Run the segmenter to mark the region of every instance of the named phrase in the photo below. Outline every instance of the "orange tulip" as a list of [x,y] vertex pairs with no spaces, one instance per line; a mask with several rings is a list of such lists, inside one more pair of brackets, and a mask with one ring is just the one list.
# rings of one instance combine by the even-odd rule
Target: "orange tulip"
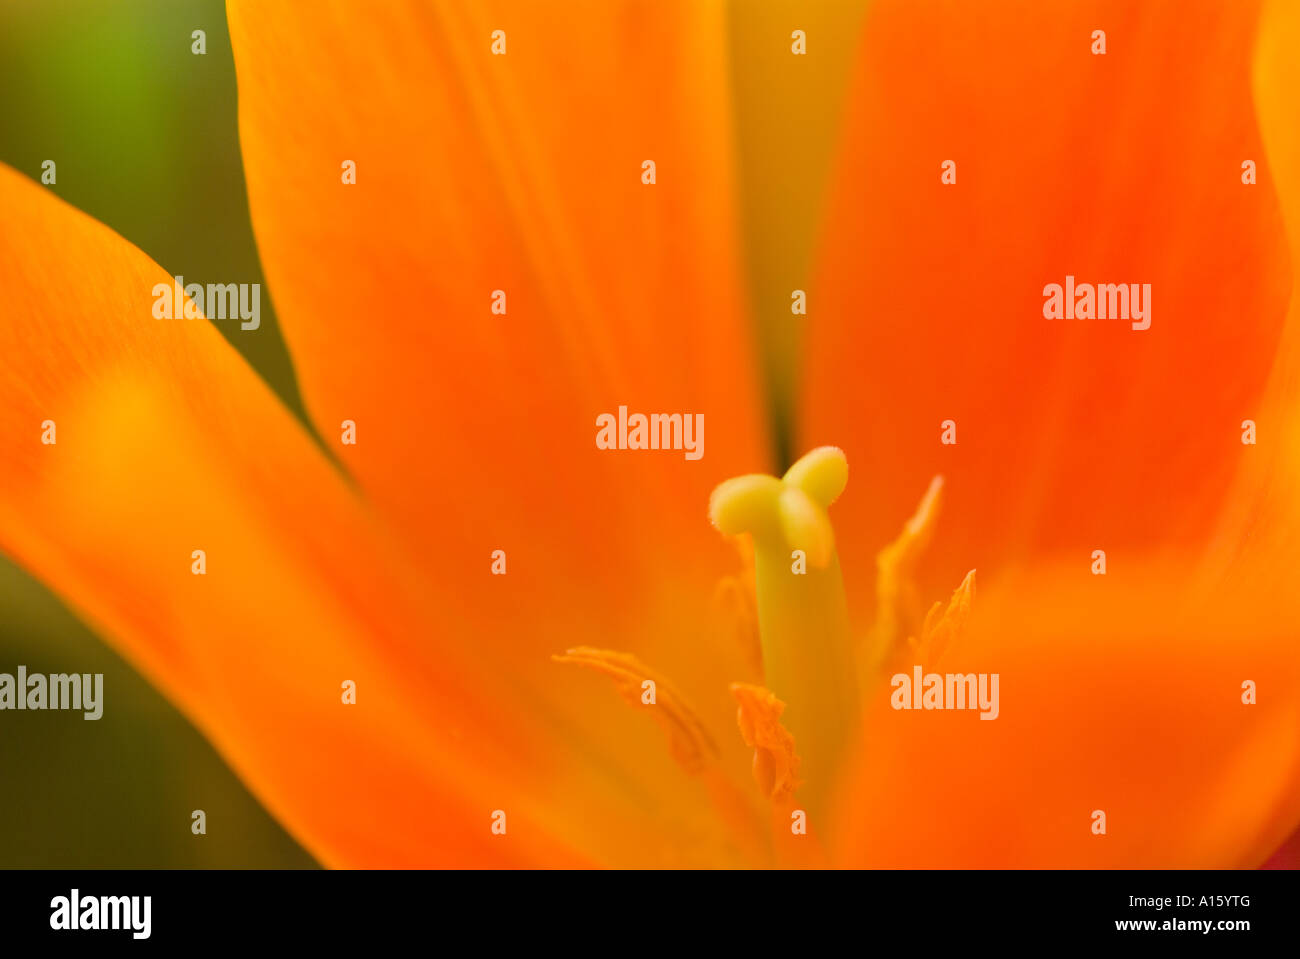
[[[207,322],[152,318],[152,288],[169,278],[139,250],[19,175],[1,168],[0,286],[6,293],[0,547],[56,590],[192,719],[273,814],[329,866],[665,865],[1258,866],[1300,823],[1300,609],[1285,588],[1300,551],[1297,269],[1300,139],[1294,124],[1300,15],[1285,3],[1042,6],[875,2],[865,18],[812,286],[794,419],[801,457],[777,480],[764,379],[745,290],[724,8],[710,3],[591,2],[559,19],[540,4],[384,3],[365,14],[340,3],[229,3],[249,201],[265,271],[320,447]],[[1152,284],[1151,326],[1043,319],[1040,290],[1066,276]],[[595,417],[620,408],[704,415],[704,457],[598,449]],[[997,712],[895,709],[893,676],[914,670],[998,675]],[[206,551],[208,574],[191,575],[192,550]],[[40,443],[43,421],[57,422],[57,444]],[[1097,28],[1108,32],[1104,56],[1088,49]],[[1258,183],[1241,182],[1244,159],[1257,161]]]

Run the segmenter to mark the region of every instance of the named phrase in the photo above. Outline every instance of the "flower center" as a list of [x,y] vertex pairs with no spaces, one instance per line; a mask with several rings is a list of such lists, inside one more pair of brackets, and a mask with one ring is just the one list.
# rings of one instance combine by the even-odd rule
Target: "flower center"
[[717,528],[726,535],[751,534],[754,546],[757,609],[766,687],[788,706],[780,719],[793,736],[802,761],[800,772],[806,783],[799,796],[811,812],[829,795],[844,757],[858,731],[859,709],[858,674],[841,573],[827,509],[847,485],[848,466],[842,450],[823,446],[802,457],[780,478],[757,474],[738,477],[718,485],[711,498],[710,517]]

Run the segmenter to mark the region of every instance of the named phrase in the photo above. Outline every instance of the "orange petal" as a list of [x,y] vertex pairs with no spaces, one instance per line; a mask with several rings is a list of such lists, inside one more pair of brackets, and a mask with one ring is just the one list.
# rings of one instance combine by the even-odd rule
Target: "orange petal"
[[[583,741],[554,748],[617,765],[640,730],[633,715],[590,724],[604,697],[582,678],[553,670],[550,652],[580,643],[628,650],[677,677],[708,723],[719,729],[731,713],[725,682],[745,669],[743,651],[710,630],[712,590],[735,566],[734,555],[702,521],[713,484],[767,462],[750,331],[745,326],[737,248],[724,9],[687,1],[590,3],[560,19],[542,4],[388,2],[360,21],[347,3],[301,0],[274,4],[231,2],[228,10],[240,92],[240,127],[255,233],[310,416],[370,500],[409,544],[424,576],[455,591],[450,637],[491,651],[497,663],[545,699],[548,716]],[[609,451],[596,448],[598,414],[630,412],[703,414],[703,459],[689,461],[683,451]],[[482,575],[495,548],[508,554],[508,576]],[[356,446],[337,445],[345,418],[357,422]],[[641,182],[644,160],[657,163],[655,185]],[[355,160],[356,185],[342,184],[341,167]],[[505,31],[506,54],[492,54],[494,30]],[[491,312],[496,290],[505,293],[506,314]]]
[[[311,3],[229,5],[241,95],[240,122],[256,234],[309,410],[367,493],[418,543],[432,568],[455,575],[446,556],[457,548],[513,547],[516,570],[554,570],[546,585],[581,584],[583,592],[643,600],[664,549],[689,566],[727,552],[698,520],[717,476],[764,461],[749,336],[743,324],[735,241],[722,10],[693,4],[600,3],[561,22],[541,6],[398,2],[362,22],[342,15],[344,5]],[[596,416],[628,411],[705,414],[704,459],[690,462],[682,452],[598,451]],[[336,447],[343,418],[358,422],[357,445]],[[507,55],[493,56],[491,33],[499,27],[508,37]],[[340,183],[340,163],[357,161],[357,185]],[[641,183],[641,163],[657,162],[657,184]],[[491,313],[495,289],[506,293],[507,315]]]
[[[883,257],[920,256],[921,229],[931,229],[929,255],[945,267],[943,287],[972,294],[959,316],[946,295],[918,288],[872,347],[887,350],[907,325],[931,330],[928,353],[907,370],[921,390],[906,399],[937,425],[939,396],[976,444],[947,458],[952,523],[936,541],[950,563],[995,558],[977,604],[943,659],[943,671],[1000,673],[1000,716],[984,723],[972,712],[892,710],[886,688],[873,694],[855,785],[843,797],[847,863],[918,866],[1254,866],[1281,844],[1300,818],[1300,613],[1289,597],[1300,547],[1300,448],[1294,406],[1300,328],[1294,306],[1282,322],[1291,283],[1276,215],[1279,204],[1296,254],[1295,50],[1300,24],[1292,5],[1270,4],[1261,18],[1253,81],[1261,132],[1253,130],[1250,51],[1255,43],[1255,8],[1183,4],[1166,8],[1076,7],[986,24],[976,40],[986,67],[965,92],[944,82],[966,22],[961,7],[943,22],[906,24],[893,6],[875,6],[877,53],[864,68],[862,116],[885,123],[897,107],[941,120],[902,142],[900,155],[918,161],[926,149],[958,157],[958,187],[917,190],[917,226],[889,216],[900,246]],[[1035,318],[1024,286],[1066,254],[1072,264],[1057,272],[1149,270],[1170,326],[1160,340],[1158,311],[1148,332],[1105,331],[1085,321],[1067,333]],[[915,65],[932,79],[922,88],[953,90],[923,114],[914,110],[920,90],[904,85],[884,101],[910,68],[887,57],[915,28],[933,43]],[[918,419],[892,428],[876,419],[864,433],[879,451],[898,449],[904,471],[930,469]],[[869,258],[858,304],[871,311],[901,294]],[[1081,557],[1063,566],[1012,569],[1010,558],[1066,545]],[[1090,575],[1085,558],[1093,544],[1131,546],[1106,577]],[[1242,447],[1238,424],[1247,417],[1269,425],[1259,447]],[[1076,59],[1097,27],[1108,29],[1107,57]],[[999,232],[972,233],[973,216],[998,209]],[[1240,184],[1241,160],[1258,162],[1259,186]],[[1171,560],[1134,560],[1134,554],[1163,548]],[[988,97],[1014,82],[1024,97]],[[954,362],[956,345],[969,351],[969,371]],[[1243,703],[1245,682],[1255,683],[1257,703]],[[1106,814],[1106,835],[1092,831],[1097,811]],[[907,418],[902,398],[886,415]],[[1203,563],[1196,546],[1214,545]]]
[[[0,328],[0,442],[7,454],[0,476],[0,547],[61,595],[196,723],[268,808],[319,858],[329,865],[552,864],[576,860],[541,824],[548,803],[535,784],[546,775],[526,726],[496,714],[478,690],[466,690],[457,676],[473,666],[427,642],[438,628],[363,506],[292,418],[208,321],[153,319],[153,286],[172,281],[138,249],[8,168],[0,167],[0,203],[7,225],[0,237],[0,281],[10,313]],[[489,833],[493,808],[510,811],[509,842]],[[357,706],[342,705],[343,681],[357,683]],[[192,574],[193,550],[205,550],[207,574]],[[53,421],[54,444],[42,444],[46,421]],[[112,688],[105,690],[105,709],[114,709]]]
[[[1300,669],[1294,645],[1300,618],[1251,605],[1225,585],[1197,581],[1189,564],[1145,566],[1130,576],[1095,576],[1075,568],[1039,568],[982,585],[979,601],[937,668],[925,661],[926,672],[999,674],[997,719],[981,721],[978,710],[893,709],[887,678],[871,694],[857,771],[841,797],[842,863],[890,867],[1100,867],[1217,868],[1257,866],[1276,849],[1300,820]],[[1094,811],[1105,813],[1106,835],[1093,834]],[[1242,683],[1254,681],[1258,702],[1247,706]],[[910,676],[912,662],[898,668]]]
[[1239,563],[1243,558],[1268,557],[1268,563],[1256,562],[1251,582],[1261,601],[1274,602],[1290,598],[1296,558],[1300,552],[1300,430],[1300,296],[1295,285],[1300,279],[1300,133],[1294,120],[1300,107],[1300,67],[1294,54],[1300,43],[1300,8],[1285,2],[1268,2],[1261,14],[1253,75],[1254,96],[1271,180],[1275,182],[1291,255],[1292,295],[1281,340],[1276,352],[1266,394],[1259,405],[1257,442],[1243,464],[1222,521],[1213,562],[1221,566]]
[[[1158,544],[1174,549],[1205,544],[1243,455],[1240,421],[1259,414],[1290,291],[1287,249],[1277,212],[1281,175],[1267,163],[1252,107],[1251,64],[1258,9],[1250,2],[1018,4],[914,3],[884,0],[869,7],[836,182],[810,314],[802,445],[837,442],[870,480],[845,497],[840,513],[846,581],[869,582],[872,556],[930,476],[941,471],[948,481],[950,526],[923,578],[927,595],[937,595],[971,567],[992,570],[1009,557],[1106,547],[1113,554]],[[1044,286],[1069,274],[1084,282],[1152,284],[1152,323],[1144,332],[1120,320],[1044,320]],[[1241,163],[1250,158],[1259,164],[1259,185],[1243,186]],[[956,421],[957,445],[941,445],[941,423]],[[941,184],[941,163],[956,161],[956,185]],[[1090,53],[1095,29],[1106,30],[1106,55]]]

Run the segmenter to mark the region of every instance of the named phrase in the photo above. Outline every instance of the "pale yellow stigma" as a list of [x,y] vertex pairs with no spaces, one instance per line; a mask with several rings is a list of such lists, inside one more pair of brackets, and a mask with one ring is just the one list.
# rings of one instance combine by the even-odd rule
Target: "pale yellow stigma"
[[804,551],[810,564],[820,570],[830,566],[834,551],[834,533],[826,510],[842,492],[847,482],[847,460],[837,447],[821,447],[810,452],[793,465],[781,479],[761,474],[752,474],[725,481],[714,490],[710,504],[710,517],[715,526],[728,535],[752,534],[756,544],[775,545],[778,540],[790,548]]
[[754,543],[757,607],[766,687],[788,707],[780,719],[793,735],[802,761],[800,775],[806,782],[799,795],[808,807],[819,807],[832,788],[845,752],[858,732],[859,712],[856,668],[834,533],[827,511],[847,484],[847,460],[839,448],[823,447],[810,452],[791,467],[781,479],[760,475],[741,476],[718,485],[711,498],[710,516],[717,529],[728,535],[751,534]]

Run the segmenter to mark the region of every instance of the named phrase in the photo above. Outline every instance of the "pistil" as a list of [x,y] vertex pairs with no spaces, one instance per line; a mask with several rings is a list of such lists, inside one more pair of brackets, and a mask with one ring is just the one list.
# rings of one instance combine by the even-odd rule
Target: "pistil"
[[801,760],[799,800],[814,816],[824,808],[844,757],[859,729],[857,676],[842,578],[828,509],[847,484],[847,462],[841,449],[823,446],[805,455],[780,478],[752,474],[725,481],[714,490],[710,506],[711,520],[726,535],[751,534],[754,544],[757,605],[766,687],[788,705],[780,720],[791,733]]

